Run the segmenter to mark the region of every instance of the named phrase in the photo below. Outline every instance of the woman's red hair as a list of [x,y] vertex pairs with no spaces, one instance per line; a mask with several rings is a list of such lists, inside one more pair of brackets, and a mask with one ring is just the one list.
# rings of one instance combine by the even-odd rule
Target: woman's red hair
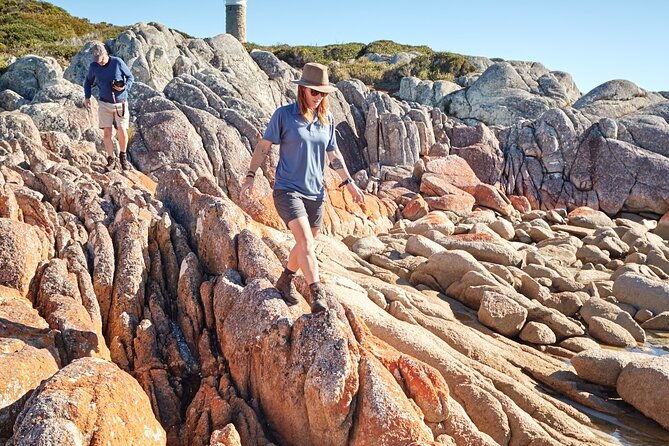
[[[312,110],[308,108],[307,104],[306,95],[311,93],[307,92],[308,87],[300,85],[298,87],[298,96],[297,100],[301,115],[303,116],[306,121],[310,123],[314,118]],[[316,110],[316,112],[318,119],[322,125],[328,125],[327,115],[328,107],[327,96],[323,96],[321,101]]]

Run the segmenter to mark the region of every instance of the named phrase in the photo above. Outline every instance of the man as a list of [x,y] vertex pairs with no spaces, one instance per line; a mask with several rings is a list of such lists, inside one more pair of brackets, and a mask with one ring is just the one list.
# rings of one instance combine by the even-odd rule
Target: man
[[103,129],[104,145],[107,156],[107,170],[113,170],[115,163],[114,148],[112,140],[112,126],[116,128],[120,151],[120,163],[123,170],[128,170],[130,166],[126,156],[126,151],[128,139],[129,113],[127,101],[128,93],[134,81],[134,77],[122,59],[113,56],[109,56],[103,43],[95,40],[91,46],[89,52],[91,59],[88,72],[84,84],[85,99],[84,104],[86,108],[90,109],[91,103],[90,99],[92,86],[96,83],[99,93],[98,109],[99,127]]

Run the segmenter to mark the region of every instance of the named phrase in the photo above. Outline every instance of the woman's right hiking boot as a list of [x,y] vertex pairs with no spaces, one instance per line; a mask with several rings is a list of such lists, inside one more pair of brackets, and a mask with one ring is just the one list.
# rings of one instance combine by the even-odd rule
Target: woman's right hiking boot
[[297,290],[293,281],[294,273],[289,273],[285,269],[275,284],[275,288],[280,291],[284,300],[289,304],[292,305],[299,303],[299,294]]
[[310,284],[311,298],[311,309],[312,313],[319,313],[327,310],[327,298],[324,287],[319,281],[314,283]]

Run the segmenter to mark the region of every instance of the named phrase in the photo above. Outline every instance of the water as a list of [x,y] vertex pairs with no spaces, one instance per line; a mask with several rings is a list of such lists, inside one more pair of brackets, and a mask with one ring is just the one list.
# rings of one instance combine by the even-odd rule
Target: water
[[[669,446],[669,431],[665,430],[657,423],[631,408],[630,413],[620,416],[614,416],[602,413],[575,403],[571,401],[567,402],[586,414],[597,427],[604,437],[609,436],[605,439],[624,446]],[[655,332],[647,331],[647,342],[641,347],[627,350],[644,353],[655,356],[669,355],[669,332]]]
[[[669,332],[660,332],[646,331],[647,337],[647,341],[643,348],[651,350],[645,352],[658,356],[669,355]],[[633,349],[634,352],[638,349]]]

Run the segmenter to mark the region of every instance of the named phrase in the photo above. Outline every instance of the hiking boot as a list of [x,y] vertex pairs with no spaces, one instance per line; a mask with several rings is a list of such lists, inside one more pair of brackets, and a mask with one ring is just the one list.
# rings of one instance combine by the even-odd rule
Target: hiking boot
[[315,283],[310,285],[311,296],[312,300],[311,305],[311,309],[312,313],[319,313],[327,310],[327,298],[324,287],[319,283]]
[[106,172],[110,172],[115,169],[116,165],[116,161],[114,156],[108,156],[107,159],[107,163],[105,167]]
[[299,295],[293,281],[294,274],[289,274],[284,271],[279,278],[276,283],[275,288],[280,291],[284,300],[289,304],[292,305],[299,303]]
[[126,152],[121,152],[120,155],[120,163],[123,171],[124,170],[125,171],[130,170],[130,164],[126,156]]

